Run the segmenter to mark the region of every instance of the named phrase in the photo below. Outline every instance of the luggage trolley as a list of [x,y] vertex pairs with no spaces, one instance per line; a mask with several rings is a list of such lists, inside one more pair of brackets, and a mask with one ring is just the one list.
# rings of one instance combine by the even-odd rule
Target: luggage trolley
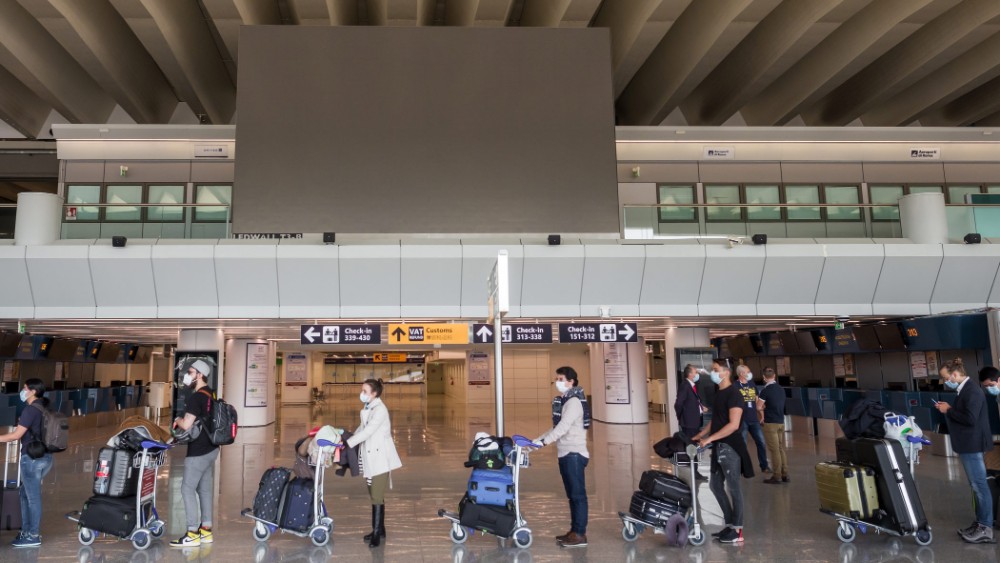
[[[527,527],[527,522],[524,518],[520,509],[519,489],[520,469],[524,467],[530,467],[529,453],[542,446],[521,435],[512,435],[514,446],[512,450],[506,457],[507,465],[512,468],[512,479],[514,487],[514,499],[515,525],[509,537],[498,535],[496,537],[501,541],[511,538],[517,548],[528,548],[532,544],[533,538],[531,529]],[[475,530],[461,525],[460,514],[440,509],[437,515],[451,521],[450,539],[456,544],[463,544]],[[487,533],[493,533],[486,530],[481,530]]]
[[318,439],[316,443],[318,450],[315,463],[309,463],[315,470],[313,498],[313,517],[311,526],[305,532],[281,527],[279,523],[268,521],[255,516],[252,508],[246,508],[241,511],[241,515],[254,521],[252,532],[253,538],[260,542],[267,542],[272,534],[277,530],[301,537],[309,537],[315,546],[321,547],[327,544],[330,540],[334,523],[333,518],[329,516],[326,510],[323,494],[327,462],[336,449],[342,448],[344,444],[337,444],[324,439]]
[[[698,502],[697,497],[697,477],[696,462],[704,448],[699,448],[693,444],[689,444],[686,448],[687,461],[678,460],[679,453],[674,455],[673,465],[678,468],[686,466],[690,468],[690,479],[689,483],[692,500],[692,507],[684,514],[688,527],[688,534],[686,538],[688,542],[695,546],[703,545],[707,539],[697,517]],[[652,529],[655,534],[666,534],[666,528],[651,524],[625,512],[619,512],[618,514],[622,521],[622,537],[627,541],[632,542],[636,541],[641,533],[648,527]]]
[[[130,534],[120,539],[129,539],[137,550],[145,550],[151,545],[152,539],[161,537],[165,531],[165,522],[160,519],[155,505],[157,469],[165,463],[171,445],[151,440],[144,440],[140,443],[143,449],[135,454],[132,466],[138,468],[139,492],[135,495],[137,522]],[[91,545],[100,532],[80,525],[78,533],[79,542],[85,546]],[[82,511],[74,511],[66,514],[66,518],[79,524]]]
[[[820,508],[820,511],[835,517],[838,527],[836,533],[838,538],[844,543],[852,543],[857,536],[855,528],[865,535],[869,529],[877,534],[882,533],[898,537],[913,535],[917,545],[928,546],[933,540],[932,532],[929,526],[925,529],[919,529],[913,532],[905,533],[872,523],[868,521]],[[908,450],[908,463],[911,476],[915,476],[915,466],[918,462],[919,454],[916,445],[931,445],[930,440],[922,436],[907,436]]]

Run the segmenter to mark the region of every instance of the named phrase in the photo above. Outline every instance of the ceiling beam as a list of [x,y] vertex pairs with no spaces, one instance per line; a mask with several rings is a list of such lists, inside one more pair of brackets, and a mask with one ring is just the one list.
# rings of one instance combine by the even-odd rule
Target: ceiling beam
[[0,65],[0,117],[12,127],[26,137],[35,138],[39,135],[48,118],[51,108],[48,104],[4,68]]
[[696,85],[689,79],[690,75],[733,20],[750,4],[752,0],[714,0],[692,2],[670,28],[632,79],[619,98],[616,108],[619,122],[623,125],[658,125],[667,117]]
[[944,126],[962,126],[979,125],[979,121],[989,117],[995,113],[1000,112],[1000,76],[988,82],[966,94],[941,106],[923,114],[919,118],[922,125],[931,127]]
[[690,125],[720,125],[740,110],[743,104],[764,87],[760,82],[767,72],[818,20],[840,4],[840,0],[795,0],[783,2],[768,13],[682,103],[681,108]]
[[13,183],[5,181],[0,181],[0,197],[11,203],[16,203],[18,194],[24,191],[16,187]]
[[445,23],[449,26],[471,26],[475,23],[478,10],[480,9],[480,4],[489,3],[489,0],[467,0],[461,1],[451,0],[446,4],[445,13]]
[[524,8],[521,16],[520,25],[526,27],[557,27],[573,0],[525,0]]
[[225,56],[220,51],[207,22],[196,0],[173,0],[167,3],[156,0],[141,0],[166,41],[184,73],[211,123],[220,124],[229,123],[235,111],[236,91],[224,60]]
[[[244,25],[280,25],[282,22],[281,12],[278,3],[274,0],[232,0],[239,15]],[[335,0],[327,0],[328,4]]]
[[977,121],[977,126],[986,127],[1000,127],[1000,110],[998,112]]
[[358,25],[358,0],[325,0],[329,14],[330,24],[334,26]]
[[632,0],[628,1],[610,2],[604,4],[594,22],[594,27],[605,27],[610,29],[612,54],[612,68],[616,69],[635,43],[643,27],[662,2],[664,0]]
[[[514,4],[513,0],[478,0],[473,20],[472,25],[479,27],[501,27],[505,26],[507,21],[510,17]],[[446,14],[452,10],[451,6],[456,3],[461,4],[463,3],[456,0],[450,0],[447,5]]]
[[[34,92],[72,122],[103,123],[115,108],[115,102],[55,38],[17,1],[2,1],[0,5],[0,42],[34,78],[41,91]],[[35,85],[26,84],[33,89]]]
[[885,98],[893,89],[913,75],[926,70],[926,65],[936,57],[982,24],[1000,15],[1000,0],[965,0],[926,24],[831,92],[803,114],[804,122],[812,126],[845,125],[859,117],[868,109]]
[[73,0],[49,0],[50,4],[58,10],[116,82],[121,94],[117,101],[128,114],[138,123],[167,123],[176,108],[178,100],[165,76],[126,22],[107,0],[90,0],[84,3]]
[[367,8],[367,25],[383,26],[386,25],[388,17],[388,11],[387,0],[364,0]]

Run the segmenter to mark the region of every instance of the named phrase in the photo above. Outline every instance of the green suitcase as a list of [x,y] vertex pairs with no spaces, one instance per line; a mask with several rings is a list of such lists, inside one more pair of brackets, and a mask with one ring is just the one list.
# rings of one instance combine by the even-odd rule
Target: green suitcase
[[838,462],[821,462],[815,466],[816,483],[819,493],[821,510],[847,516],[856,519],[868,519],[878,508],[878,497],[875,473],[871,468]]

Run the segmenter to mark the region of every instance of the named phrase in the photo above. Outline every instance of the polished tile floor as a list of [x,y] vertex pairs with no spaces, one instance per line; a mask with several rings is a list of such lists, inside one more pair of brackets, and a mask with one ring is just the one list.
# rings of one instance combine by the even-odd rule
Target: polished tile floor
[[[793,483],[779,486],[761,484],[759,478],[743,481],[748,512],[744,546],[667,547],[662,537],[647,531],[634,544],[623,541],[617,511],[624,510],[643,470],[653,466],[668,466],[651,452],[650,444],[667,433],[662,415],[654,414],[649,426],[594,424],[587,481],[590,503],[589,548],[563,550],[550,538],[568,529],[568,512],[553,447],[532,454],[531,467],[522,473],[522,505],[536,539],[527,551],[500,546],[493,536],[477,536],[457,547],[448,539],[449,523],[436,516],[439,508],[455,509],[469,472],[462,466],[473,434],[492,429],[493,415],[491,406],[452,406],[439,396],[426,399],[388,398],[396,442],[405,467],[392,475],[393,489],[387,496],[388,543],[371,551],[360,541],[371,521],[363,479],[330,475],[326,489],[327,505],[336,520],[332,544],[318,549],[305,538],[277,534],[266,544],[251,539],[251,523],[240,516],[240,509],[251,505],[262,470],[273,465],[291,465],[293,442],[315,424],[324,423],[353,428],[359,416],[356,401],[335,401],[320,407],[284,407],[277,423],[265,428],[241,430],[238,443],[225,447],[219,463],[214,544],[184,551],[166,546],[167,539],[183,533],[183,509],[179,494],[182,454],[180,450],[159,473],[158,508],[169,524],[168,536],[141,553],[128,542],[99,539],[90,547],[79,546],[75,525],[62,517],[67,511],[78,510],[90,493],[96,451],[112,429],[75,432],[71,449],[56,456],[56,464],[44,483],[43,547],[15,551],[7,545],[14,532],[0,532],[0,561],[40,561],[123,562],[127,561],[310,562],[344,558],[366,561],[540,562],[545,561],[831,561],[854,562],[903,561],[998,561],[1000,554],[997,545],[964,545],[954,531],[972,521],[971,494],[957,460],[924,454],[917,473],[922,500],[936,535],[930,547],[919,547],[913,539],[863,535],[850,545],[836,540],[833,519],[820,513],[812,475],[815,462],[834,457],[833,440],[787,434]],[[507,407],[507,432],[536,436],[551,423],[548,404]],[[703,520],[710,532],[718,529],[721,514],[706,484],[699,489]]]

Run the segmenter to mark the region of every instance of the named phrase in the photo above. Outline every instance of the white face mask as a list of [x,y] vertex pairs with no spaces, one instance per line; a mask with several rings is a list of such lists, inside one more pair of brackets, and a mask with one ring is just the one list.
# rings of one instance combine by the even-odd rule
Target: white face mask
[[721,374],[717,371],[713,371],[710,373],[710,377],[712,381],[712,382],[718,385],[721,383],[722,379]]
[[194,375],[189,372],[185,373],[182,380],[182,384],[185,386],[189,386],[194,381],[195,377]]
[[363,392],[361,392],[359,396],[360,401],[363,403],[368,404],[371,399],[369,395]]
[[555,385],[557,389],[561,394],[567,392],[571,387],[568,382],[560,381],[555,381]]

